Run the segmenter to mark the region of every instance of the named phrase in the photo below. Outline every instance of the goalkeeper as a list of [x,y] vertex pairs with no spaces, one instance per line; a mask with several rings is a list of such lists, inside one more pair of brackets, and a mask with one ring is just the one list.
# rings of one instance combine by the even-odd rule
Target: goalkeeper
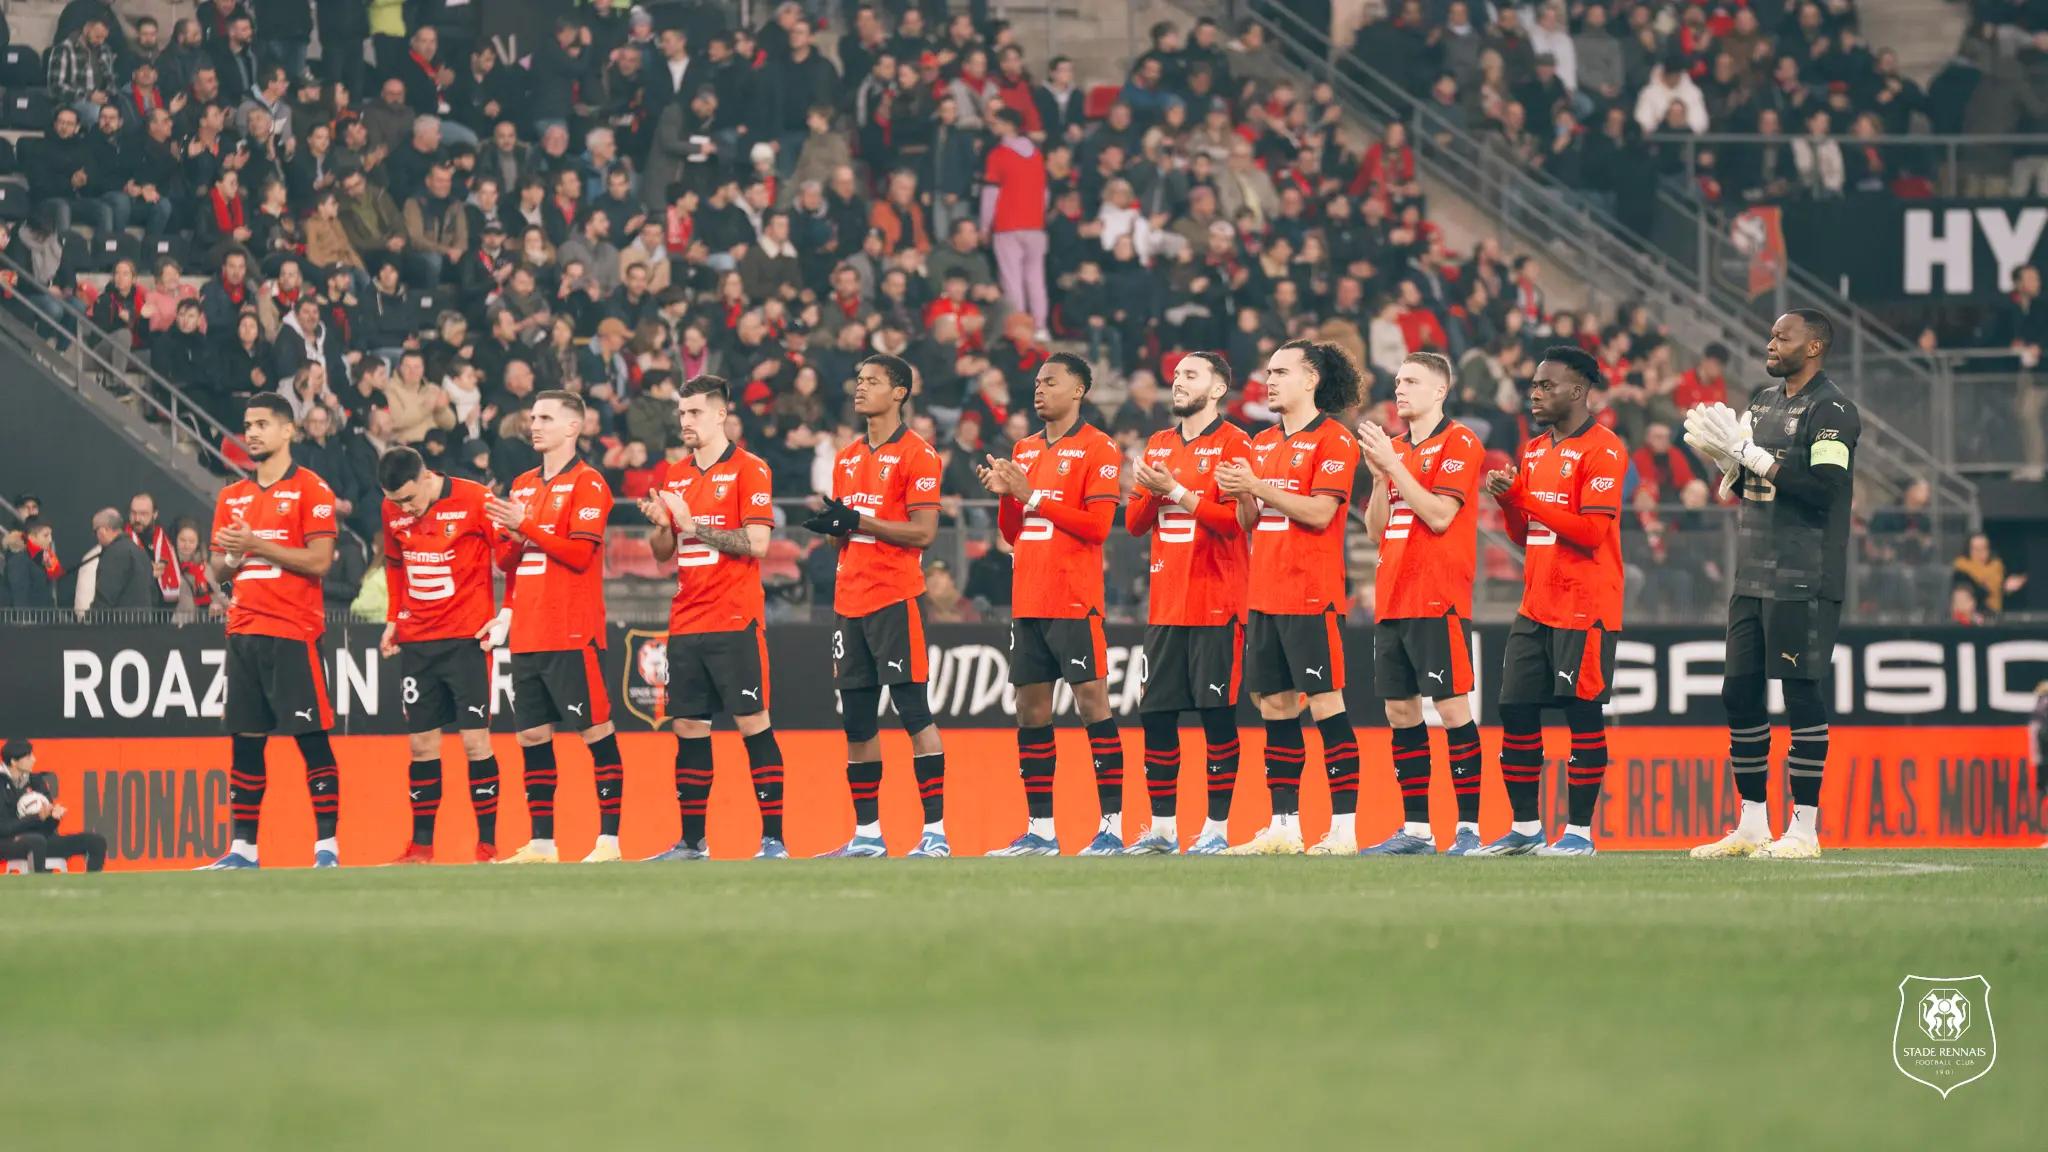
[[[1776,320],[1766,347],[1765,371],[1779,382],[1759,391],[1739,418],[1724,405],[1700,405],[1687,414],[1685,441],[1723,471],[1722,493],[1739,492],[1736,570],[1727,631],[1723,699],[1730,731],[1730,764],[1741,800],[1739,824],[1722,839],[1692,851],[1700,859],[1752,856],[1803,860],[1819,856],[1821,786],[1830,741],[1825,692],[1845,594],[1854,453],[1861,428],[1857,408],[1823,370],[1833,327],[1819,311],[1800,308]],[[1783,836],[1772,840],[1766,800],[1771,738],[1767,708],[1767,683],[1781,680],[1791,732],[1785,760],[1793,815]]]

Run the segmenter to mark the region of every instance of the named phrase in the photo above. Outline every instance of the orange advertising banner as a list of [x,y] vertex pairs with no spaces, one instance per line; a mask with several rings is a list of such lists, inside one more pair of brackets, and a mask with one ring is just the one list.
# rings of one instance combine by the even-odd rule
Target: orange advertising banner
[[[2044,836],[2022,728],[1836,728],[1824,792],[1823,840],[1830,847],[2033,846]],[[58,775],[67,831],[89,828],[108,837],[110,870],[188,869],[226,850],[228,741],[218,738],[38,739],[38,769]],[[1681,850],[1732,827],[1738,802],[1725,766],[1726,732],[1718,727],[1611,729],[1611,764],[1594,830],[1602,850]],[[1022,832],[1025,809],[1013,734],[996,728],[947,731],[946,825],[956,855],[980,855]],[[408,744],[403,736],[347,736],[332,739],[343,781],[339,841],[344,865],[380,864],[398,857],[409,837]],[[786,841],[793,855],[814,856],[844,843],[854,828],[839,732],[780,732],[786,764]],[[659,733],[621,733],[626,775],[621,847],[629,859],[654,855],[678,839],[679,819],[672,779],[673,739]],[[311,864],[312,816],[301,763],[292,741],[277,738],[272,745],[260,849],[267,867]],[[759,823],[740,738],[722,731],[713,739],[717,763],[709,832],[714,857],[749,857],[758,845]],[[1063,727],[1054,805],[1062,845],[1076,852],[1096,829],[1097,805],[1083,730]],[[597,810],[589,758],[561,737],[556,839],[566,860],[587,853],[597,831]],[[914,846],[922,823],[905,736],[889,731],[880,812],[892,854]],[[1366,770],[1360,801],[1359,834],[1369,841],[1392,831],[1402,819],[1384,728],[1361,731]],[[476,838],[459,742],[450,736],[436,852],[447,862],[470,860]],[[1260,768],[1263,730],[1247,729],[1231,827],[1233,842],[1250,837],[1270,816]],[[508,735],[495,743],[502,776],[498,845],[509,852],[528,837],[518,748]],[[1184,842],[1199,828],[1204,793],[1202,733],[1184,730],[1180,804]],[[1486,730],[1482,836],[1504,833],[1509,809],[1496,772],[1499,730]],[[1301,793],[1304,831],[1311,843],[1328,827],[1328,793],[1317,772],[1318,736],[1308,729],[1309,768]],[[1552,832],[1564,823],[1564,731],[1550,731],[1542,816]],[[1148,806],[1137,730],[1126,730],[1126,832],[1134,837]],[[1456,820],[1448,773],[1436,772],[1431,810],[1440,843],[1448,843]],[[1773,774],[1774,826],[1784,823],[1782,777]],[[1774,748],[1782,756],[1788,736],[1774,732]],[[1442,735],[1433,732],[1435,754],[1442,763]]]

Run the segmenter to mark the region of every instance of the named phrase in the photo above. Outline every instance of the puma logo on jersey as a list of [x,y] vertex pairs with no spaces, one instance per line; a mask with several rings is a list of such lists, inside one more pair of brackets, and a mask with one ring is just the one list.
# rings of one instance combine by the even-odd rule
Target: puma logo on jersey
[[1575,682],[1575,674],[1570,672],[1560,670],[1556,673],[1558,677],[1565,680],[1570,684]]
[[314,716],[314,710],[310,708],[308,709],[295,711],[294,715],[299,718],[310,722]]
[[892,660],[887,662],[888,666],[899,671],[903,670],[903,661],[897,660]]
[[1796,667],[1800,659],[1800,655],[1787,652],[1780,652],[1780,658],[1790,664]]
[[745,689],[741,691],[743,696],[758,700],[758,690],[754,689]]
[[584,705],[580,703],[566,705],[566,709],[570,712],[580,716],[583,715]]
[[467,710],[479,716],[485,715],[485,708],[481,706],[469,706]]
[[1310,667],[1304,669],[1305,674],[1321,679],[1325,676],[1323,667],[1319,666],[1317,667]]
[[1440,684],[1444,683],[1444,675],[1442,671],[1433,671],[1428,673],[1429,678]]

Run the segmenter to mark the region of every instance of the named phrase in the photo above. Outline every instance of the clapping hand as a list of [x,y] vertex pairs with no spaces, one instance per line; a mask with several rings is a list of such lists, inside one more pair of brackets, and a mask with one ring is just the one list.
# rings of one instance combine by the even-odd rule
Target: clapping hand
[[1147,461],[1141,459],[1133,465],[1132,474],[1136,483],[1149,491],[1164,497],[1179,485],[1172,474],[1161,468],[1155,467]]
[[1362,457],[1370,470],[1378,477],[1385,478],[1400,464],[1391,438],[1380,425],[1368,420],[1361,420],[1356,429]]
[[803,527],[813,532],[834,537],[850,536],[859,526],[860,514],[838,498],[827,497],[822,509],[804,521]]
[[1218,488],[1227,495],[1236,498],[1255,495],[1261,482],[1245,460],[1231,460],[1217,467]]
[[1487,472],[1484,483],[1486,491],[1497,499],[1505,495],[1515,484],[1516,474],[1514,468],[1505,468]]

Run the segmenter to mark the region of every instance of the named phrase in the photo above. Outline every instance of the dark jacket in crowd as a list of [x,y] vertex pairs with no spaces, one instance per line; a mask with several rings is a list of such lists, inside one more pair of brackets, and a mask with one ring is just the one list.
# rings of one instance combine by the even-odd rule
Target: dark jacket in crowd
[[135,542],[124,533],[101,547],[95,580],[94,595],[90,608],[95,611],[110,609],[146,609],[160,606],[160,595],[149,559]]

